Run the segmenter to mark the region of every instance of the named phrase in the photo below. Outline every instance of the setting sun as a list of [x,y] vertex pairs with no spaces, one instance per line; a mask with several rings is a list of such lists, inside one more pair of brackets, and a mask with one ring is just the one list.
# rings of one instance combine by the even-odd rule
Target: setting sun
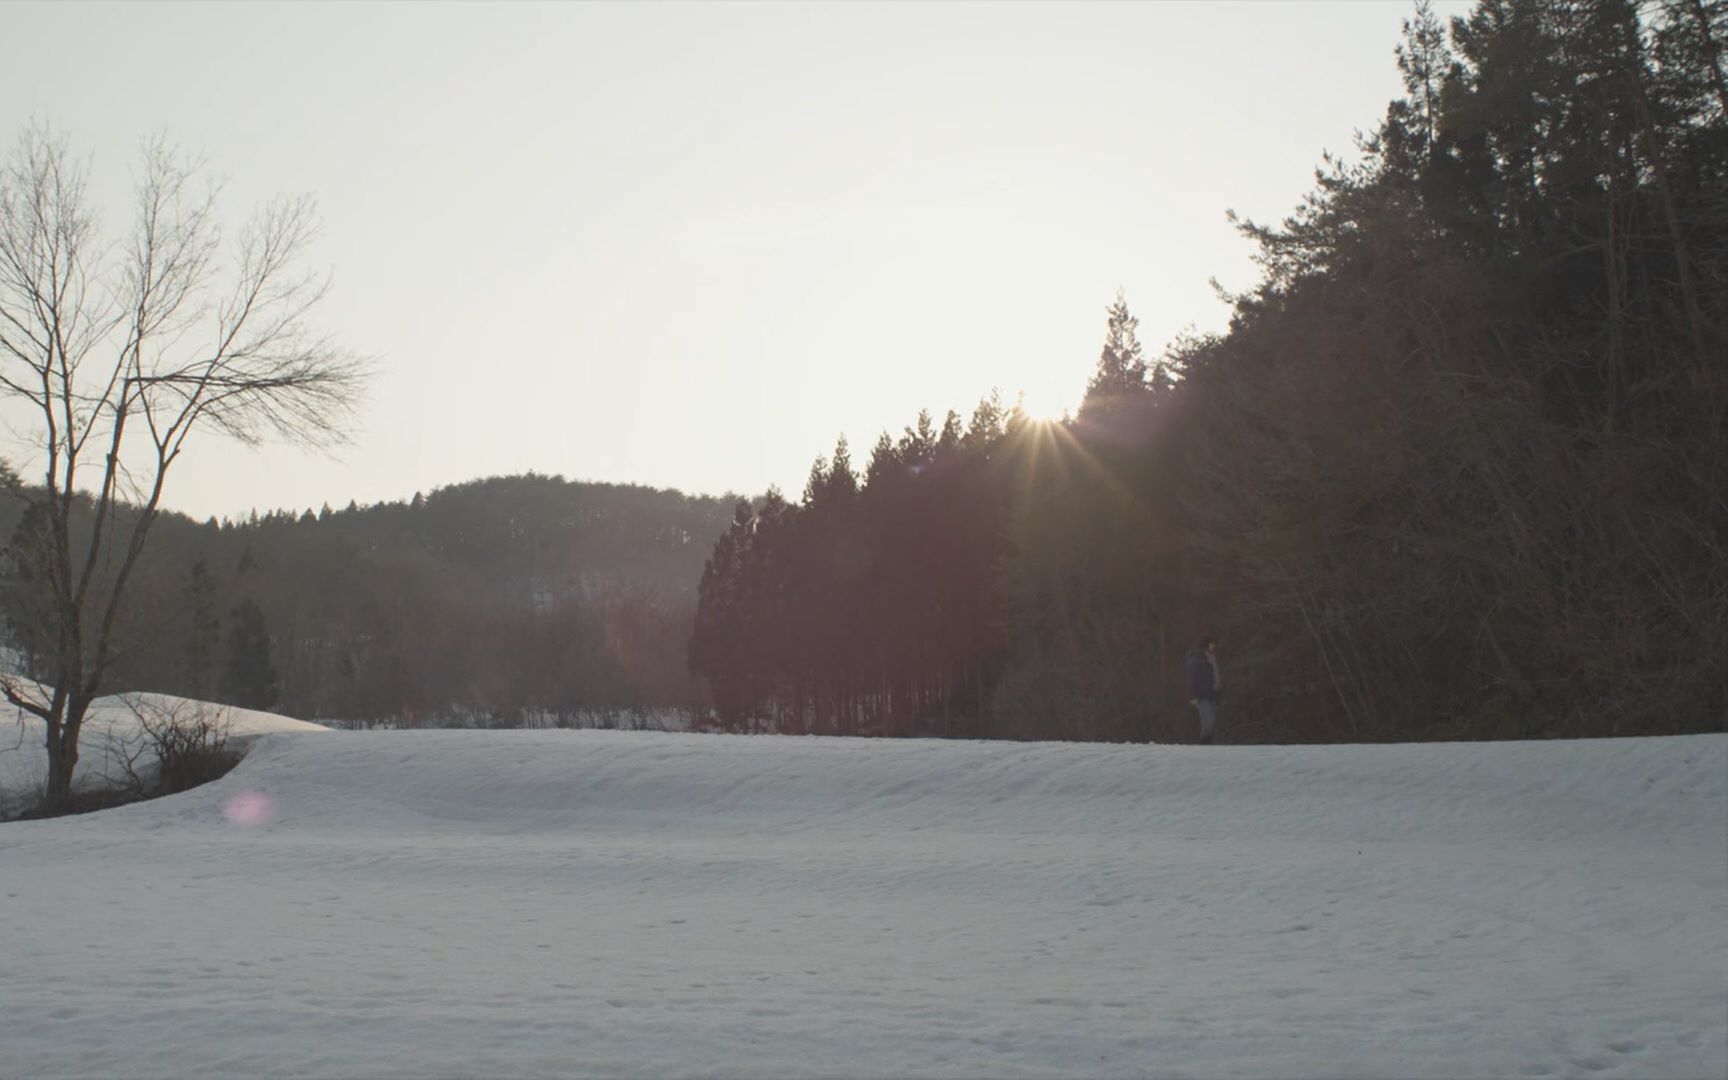
[[1072,412],[1073,405],[1064,399],[1064,395],[1050,387],[1023,388],[1017,392],[1017,400],[1020,408],[1028,417],[1036,421],[1051,422],[1059,421]]

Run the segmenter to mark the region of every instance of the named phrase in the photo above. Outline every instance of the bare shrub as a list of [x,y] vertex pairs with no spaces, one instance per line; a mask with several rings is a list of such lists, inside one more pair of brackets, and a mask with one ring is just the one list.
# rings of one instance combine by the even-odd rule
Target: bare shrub
[[190,700],[150,698],[131,694],[122,699],[138,724],[138,732],[127,741],[130,751],[122,760],[126,784],[141,798],[174,794],[218,779],[238,765],[242,752],[230,745],[231,719],[227,708]]

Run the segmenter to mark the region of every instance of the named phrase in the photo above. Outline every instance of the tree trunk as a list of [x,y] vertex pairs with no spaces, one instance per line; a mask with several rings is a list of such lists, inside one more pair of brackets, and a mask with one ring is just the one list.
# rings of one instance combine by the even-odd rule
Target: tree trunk
[[92,699],[76,695],[66,700],[62,719],[57,723],[50,720],[47,725],[48,774],[44,794],[44,809],[57,812],[66,809],[70,804],[73,790],[72,783],[79,757],[79,739],[81,728]]
[[1656,137],[1655,120],[1644,83],[1644,61],[1635,11],[1628,5],[1622,23],[1626,41],[1626,72],[1631,85],[1641,135],[1658,192],[1676,261],[1682,304],[1687,316],[1696,364],[1696,384],[1701,390],[1707,386],[1711,359],[1707,345],[1704,319],[1685,235]]
[[1620,213],[1616,170],[1610,177],[1607,192],[1607,236],[1605,248],[1605,265],[1608,294],[1608,339],[1604,378],[1603,428],[1605,436],[1611,435],[1615,428],[1621,391],[1620,381],[1624,348],[1623,296],[1624,288],[1624,258],[1622,238],[1617,219]]
[[1728,115],[1728,83],[1725,79],[1721,64],[1719,48],[1710,29],[1710,20],[1704,5],[1704,0],[1692,0],[1691,5],[1692,13],[1697,24],[1708,68],[1718,100],[1725,114]]

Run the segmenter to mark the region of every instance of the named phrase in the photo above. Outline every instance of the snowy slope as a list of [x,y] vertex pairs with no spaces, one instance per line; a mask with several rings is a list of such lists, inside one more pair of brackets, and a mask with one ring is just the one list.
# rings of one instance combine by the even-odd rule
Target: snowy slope
[[[100,698],[93,702],[80,737],[80,759],[74,774],[74,786],[85,787],[117,782],[124,776],[124,761],[136,756],[145,742],[139,720],[140,712],[153,719],[177,715],[190,719],[198,709],[207,710],[209,715],[224,717],[230,741],[242,746],[259,735],[276,732],[327,731],[326,727],[276,714],[204,703],[163,694],[133,694]],[[7,704],[0,720],[0,822],[9,818],[14,810],[39,799],[47,773],[43,723],[38,719]],[[134,763],[135,767],[148,766],[142,758]]]
[[232,775],[196,792],[83,817],[0,827],[0,1076],[765,1076],[1723,1077],[1728,1071],[1728,735],[1585,742],[1276,748],[944,743],[572,732],[448,731],[267,735]]

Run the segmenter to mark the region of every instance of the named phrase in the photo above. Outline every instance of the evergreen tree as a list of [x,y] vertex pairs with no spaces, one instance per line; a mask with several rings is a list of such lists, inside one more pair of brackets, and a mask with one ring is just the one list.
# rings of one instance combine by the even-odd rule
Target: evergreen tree
[[188,696],[201,700],[209,698],[215,658],[220,636],[220,621],[215,611],[215,584],[203,559],[199,559],[192,567],[185,591],[185,602],[190,619],[185,646],[185,685]]
[[934,455],[937,437],[933,419],[928,409],[922,409],[919,413],[913,426],[906,427],[897,448],[901,460],[914,472],[920,472],[929,464]]
[[276,703],[278,692],[278,676],[271,659],[271,646],[264,613],[255,601],[249,598],[244,600],[232,611],[227,648],[227,662],[223,672],[222,693],[227,703],[250,709],[267,709]]
[[24,673],[36,676],[56,643],[49,639],[50,618],[53,602],[50,587],[48,532],[51,526],[46,503],[29,503],[19,517],[0,559],[0,612],[4,613],[7,643],[17,651]]
[[830,498],[844,499],[856,494],[858,487],[858,478],[851,462],[849,444],[845,436],[838,437],[826,480],[827,491]]
[[865,483],[867,488],[876,488],[888,477],[901,471],[903,465],[893,441],[887,432],[883,430],[872,449],[871,456],[866,468]]
[[1433,154],[1436,138],[1441,95],[1445,81],[1452,69],[1452,60],[1447,44],[1445,28],[1434,14],[1430,0],[1418,0],[1414,19],[1407,19],[1402,24],[1403,40],[1396,48],[1397,62],[1408,97],[1393,105],[1393,115],[1410,128],[1414,137],[1415,168],[1425,167]]
[[1114,302],[1107,310],[1107,335],[1096,370],[1087,388],[1081,407],[1082,414],[1120,404],[1146,389],[1148,372],[1137,335],[1138,320],[1129,311],[1123,295],[1119,292]]
[[826,495],[830,472],[827,458],[819,454],[812,464],[802,497],[803,504],[807,506],[814,504]]
[[975,408],[963,439],[964,445],[969,449],[985,447],[993,443],[1003,435],[1006,414],[999,390],[993,390],[988,396],[981,399]]
[[934,449],[935,457],[939,460],[949,460],[960,448],[963,440],[961,420],[957,412],[951,409],[947,413],[940,433],[937,438]]

